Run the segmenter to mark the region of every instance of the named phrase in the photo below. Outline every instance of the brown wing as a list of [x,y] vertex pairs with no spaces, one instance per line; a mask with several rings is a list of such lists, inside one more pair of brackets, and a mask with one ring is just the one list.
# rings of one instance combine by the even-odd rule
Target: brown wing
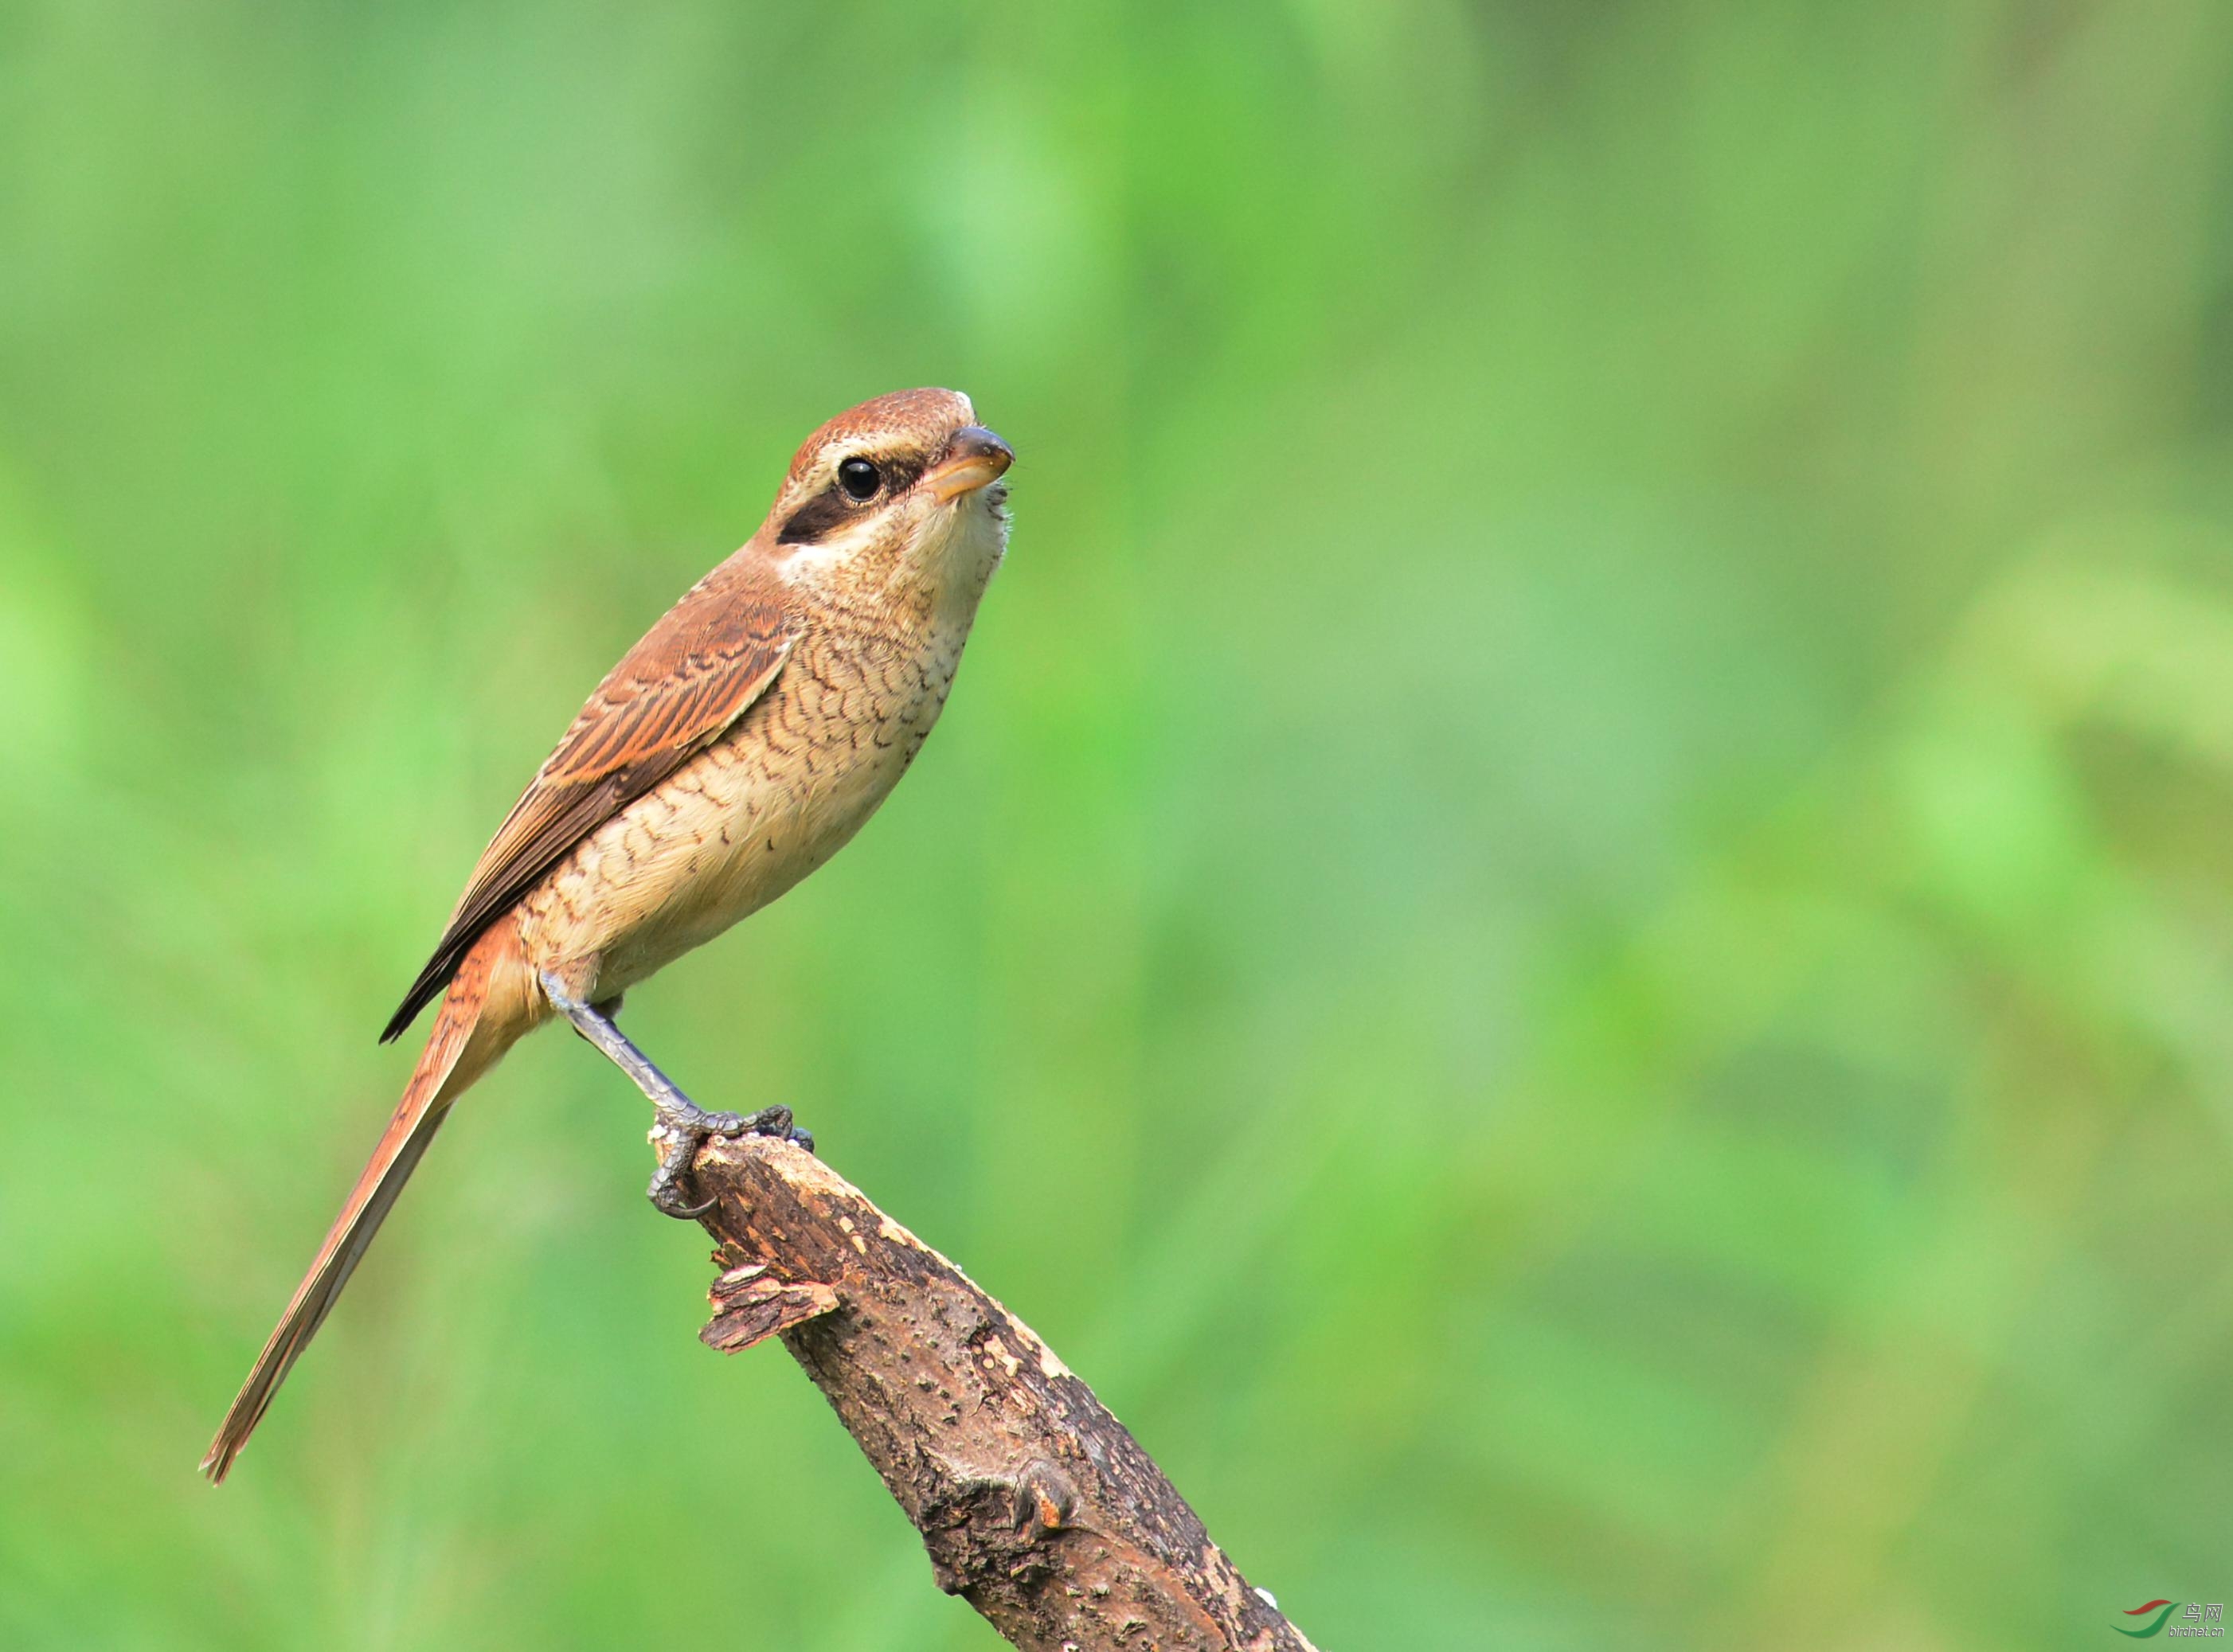
[[778,589],[749,547],[706,577],[652,628],[603,680],[505,821],[480,861],[439,944],[382,1035],[382,1043],[395,1038],[453,976],[466,953],[486,927],[523,898],[563,855],[627,804],[646,793],[726,731],[764,693],[780,670],[793,641]]

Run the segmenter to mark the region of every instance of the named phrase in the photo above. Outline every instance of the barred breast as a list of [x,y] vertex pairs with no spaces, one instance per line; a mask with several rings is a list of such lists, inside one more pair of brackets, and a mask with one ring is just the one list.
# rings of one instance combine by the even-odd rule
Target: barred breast
[[603,998],[622,991],[778,898],[841,849],[882,803],[918,751],[949,694],[966,631],[935,624],[897,634],[839,613],[823,615],[797,645],[773,686],[721,739],[585,839],[520,907],[522,943],[537,968],[561,969],[583,992]]

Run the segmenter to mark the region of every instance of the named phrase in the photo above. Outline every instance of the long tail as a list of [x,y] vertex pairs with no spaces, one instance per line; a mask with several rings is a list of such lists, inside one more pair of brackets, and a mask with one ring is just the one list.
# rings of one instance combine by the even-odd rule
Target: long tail
[[498,966],[509,960],[502,949],[510,938],[492,932],[467,959],[448,991],[416,1069],[373,1155],[225,1418],[200,1467],[212,1482],[221,1482],[270,1403],[272,1396],[322,1324],[439,1127],[452,1102],[502,1054],[521,1029],[507,1015],[485,1016]]

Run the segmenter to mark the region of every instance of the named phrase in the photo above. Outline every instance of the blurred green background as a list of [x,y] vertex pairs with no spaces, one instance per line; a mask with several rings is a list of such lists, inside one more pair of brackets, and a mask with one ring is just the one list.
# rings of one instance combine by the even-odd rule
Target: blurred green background
[[2022,1648],[2097,1644],[2141,1600],[2233,1598],[2233,14],[2222,3],[835,7],[4,3],[0,23],[0,1643],[10,1648],[990,1647],[791,1363],[700,1349],[705,1246],[645,1206],[645,1109],[573,1040],[532,1040],[465,1106],[230,1486],[212,1493],[192,1465],[400,1089],[413,1051],[373,1045],[494,823],[610,660],[758,520],[792,446],[843,406],[915,382],[961,387],[1016,447],[1014,545],[926,761],[835,868],[631,999],[630,1027],[708,1105],[795,1104],[833,1162],[1034,1324],[1137,1432],[1243,1567],[1324,1647]]

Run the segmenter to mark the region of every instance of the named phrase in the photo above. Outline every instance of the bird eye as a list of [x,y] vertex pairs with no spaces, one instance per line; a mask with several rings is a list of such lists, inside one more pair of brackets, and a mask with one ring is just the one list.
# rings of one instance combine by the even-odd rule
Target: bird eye
[[838,467],[837,477],[840,487],[849,498],[857,502],[864,502],[875,496],[881,487],[882,479],[877,466],[869,460],[856,457],[845,459]]

